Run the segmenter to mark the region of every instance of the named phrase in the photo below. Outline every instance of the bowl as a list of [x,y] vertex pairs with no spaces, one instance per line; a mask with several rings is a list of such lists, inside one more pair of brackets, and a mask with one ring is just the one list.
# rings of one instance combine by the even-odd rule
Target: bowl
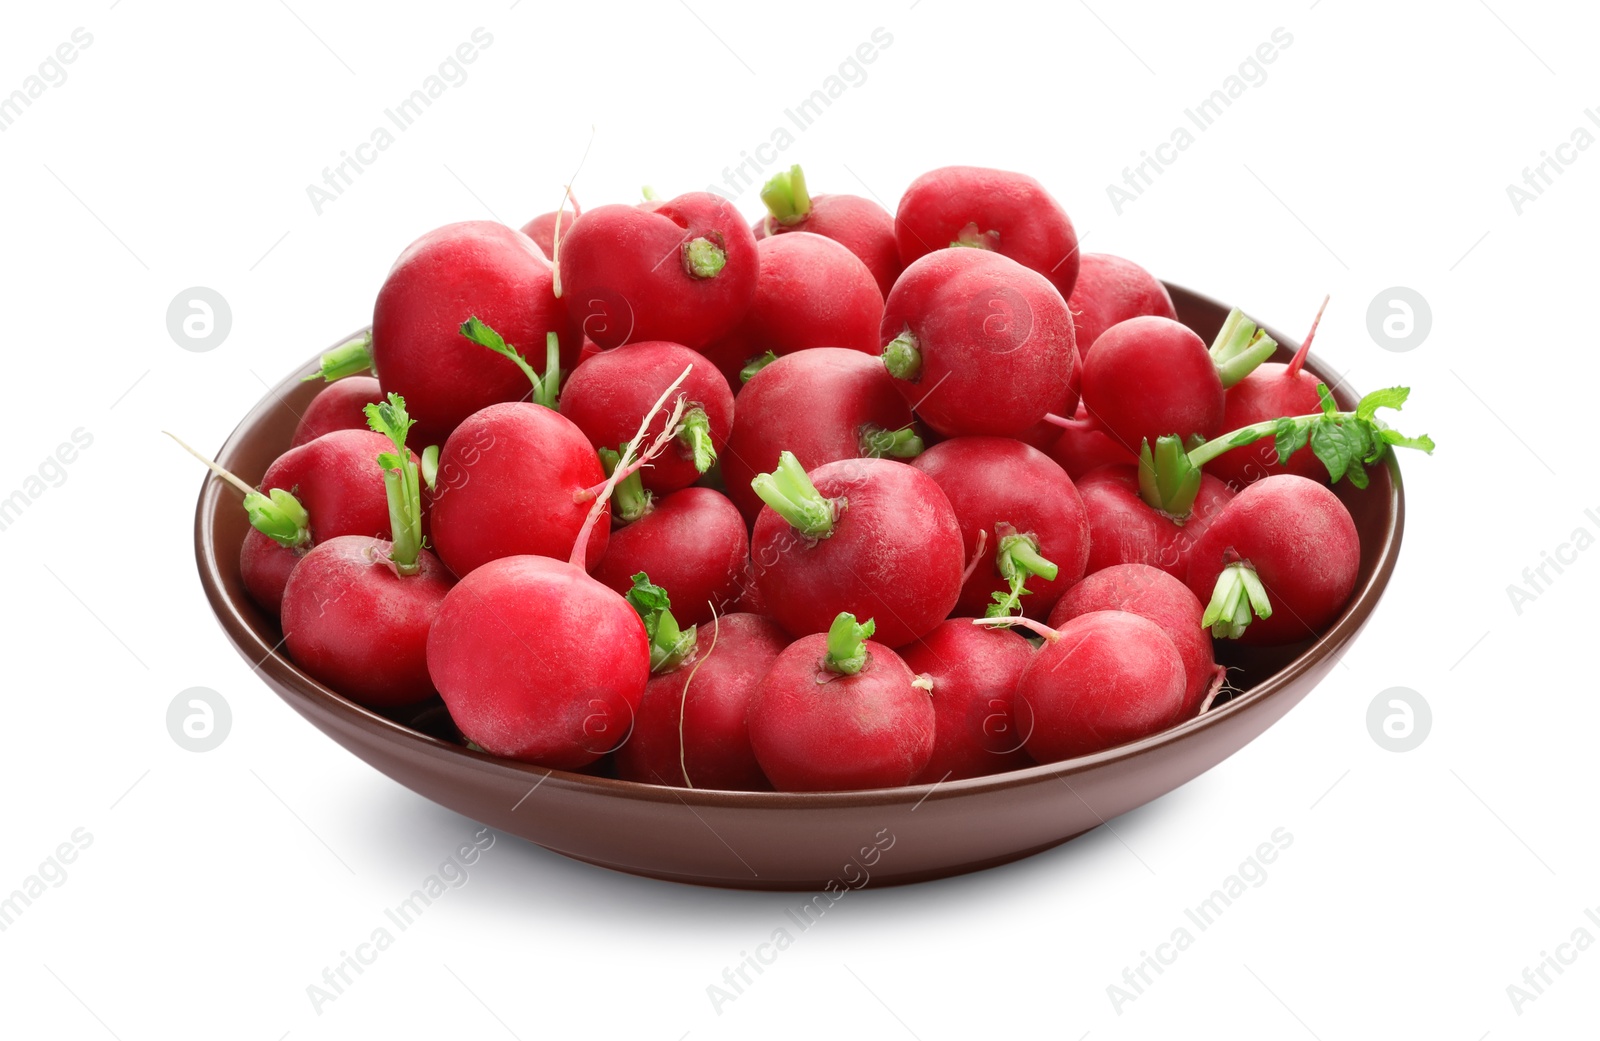
[[[403,786],[461,814],[569,857],[619,871],[686,883],[765,890],[830,890],[909,883],[979,870],[1052,848],[1173,790],[1226,759],[1277,721],[1319,683],[1367,622],[1393,571],[1403,531],[1403,497],[1398,467],[1391,454],[1363,491],[1342,483],[1337,490],[1361,534],[1361,565],[1354,595],[1334,624],[1316,640],[1281,648],[1228,647],[1219,651],[1242,692],[1204,715],[1149,738],[1088,756],[979,778],[891,789],[821,793],[759,793],[676,789],[513,762],[474,751],[459,743],[439,702],[387,716],[349,701],[304,673],[281,651],[282,631],[246,596],[239,570],[239,549],[248,525],[235,490],[208,479],[199,497],[195,525],[196,558],[204,590],[228,638],[277,695],[336,742]],[[251,483],[288,447],[300,412],[320,386],[299,379],[315,368],[315,358],[268,393],[233,432],[217,456],[221,464]],[[1228,306],[1177,286],[1168,286],[1181,320],[1210,342],[1229,311]],[[1275,360],[1287,360],[1297,344],[1271,328],[1280,346]],[[1334,395],[1347,410],[1360,395],[1340,385]],[[1328,383],[1330,370],[1312,357],[1306,367]]]

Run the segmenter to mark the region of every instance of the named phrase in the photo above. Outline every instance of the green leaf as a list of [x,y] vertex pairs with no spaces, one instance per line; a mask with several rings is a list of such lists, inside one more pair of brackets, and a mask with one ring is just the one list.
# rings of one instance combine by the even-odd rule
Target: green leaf
[[404,454],[406,438],[414,422],[408,414],[403,397],[391,392],[386,401],[367,404],[364,409],[370,429],[388,437],[400,453]]
[[638,612],[645,623],[649,635],[654,636],[660,612],[670,610],[670,597],[665,589],[650,582],[648,575],[642,571],[631,576],[633,585],[624,598]]
[[1299,423],[1287,417],[1278,422],[1274,433],[1276,450],[1279,464],[1285,464],[1291,456],[1306,445],[1310,433],[1309,424]]
[[1257,434],[1254,429],[1247,428],[1238,432],[1230,438],[1228,443],[1232,446],[1243,446],[1259,439]]
[[1358,404],[1356,410],[1357,419],[1371,420],[1379,408],[1390,408],[1399,411],[1408,398],[1410,390],[1405,387],[1392,387],[1373,391],[1365,395]]
[[1434,441],[1427,435],[1416,437],[1408,437],[1395,430],[1388,428],[1379,428],[1376,435],[1378,439],[1389,445],[1420,450],[1426,453],[1431,454],[1436,446]]
[[1320,405],[1324,414],[1328,416],[1333,416],[1339,411],[1338,406],[1330,390],[1326,384],[1319,382],[1317,386]]
[[1361,457],[1365,454],[1363,440],[1346,425],[1325,417],[1313,423],[1308,440],[1315,455],[1327,468],[1332,482],[1337,483],[1352,466],[1359,466]]

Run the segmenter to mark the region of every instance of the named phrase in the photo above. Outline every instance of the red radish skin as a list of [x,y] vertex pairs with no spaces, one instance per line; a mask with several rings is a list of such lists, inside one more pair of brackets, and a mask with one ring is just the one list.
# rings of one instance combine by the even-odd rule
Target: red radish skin
[[935,720],[935,747],[927,765],[913,782],[930,784],[997,773],[1026,766],[1030,762],[1014,717],[1014,695],[1019,679],[1033,657],[1032,645],[1011,630],[975,626],[970,618],[950,618],[927,635],[901,649],[901,656],[912,672],[929,677],[933,684],[931,694]]
[[814,539],[798,531],[769,506],[764,506],[755,524],[751,544],[758,567],[756,578],[770,615],[797,637],[826,631],[841,610],[876,620],[879,641],[896,648],[929,632],[951,613],[959,597],[965,563],[961,530],[947,497],[930,476],[894,460],[858,459],[831,462],[806,472],[818,494],[835,502],[836,518],[830,535]]
[[896,238],[901,262],[908,268],[921,257],[959,242],[1004,255],[1048,278],[1064,300],[1071,298],[1079,271],[1078,239],[1069,216],[1036,179],[1023,174],[979,167],[953,166],[930,171],[913,181],[901,199],[896,212]]
[[1079,353],[1087,359],[1098,336],[1114,325],[1135,317],[1156,316],[1176,321],[1176,311],[1166,287],[1144,268],[1129,260],[1108,254],[1084,253],[1082,257],[1077,280],[1069,300],[1069,306],[1074,318]]
[[739,595],[749,557],[749,543],[745,521],[726,496],[711,488],[689,487],[660,499],[645,516],[612,532],[606,552],[592,572],[596,580],[623,595],[633,586],[632,576],[642,571],[668,592],[676,619],[683,627],[711,622],[714,611],[728,610]]
[[462,337],[460,327],[469,316],[477,316],[529,359],[542,374],[547,333],[558,334],[563,369],[576,364],[582,337],[553,292],[551,264],[528,237],[495,221],[472,221],[444,226],[414,241],[399,257],[379,292],[374,309],[372,355],[383,391],[402,394],[416,423],[413,441],[418,445],[442,444],[457,424],[486,406],[526,398],[529,380],[515,364]]
[[368,376],[349,376],[335,381],[322,388],[303,412],[291,441],[291,448],[305,444],[328,432],[347,429],[366,430],[367,424],[364,409],[366,405],[384,400],[384,394],[376,378]]
[[371,708],[409,706],[436,693],[428,673],[426,651],[429,629],[454,580],[442,563],[425,549],[418,554],[419,573],[401,577],[388,560],[393,545],[387,540],[351,535],[321,541],[302,558],[290,576],[283,596],[282,625],[286,649],[300,668],[341,695]]
[[[1287,364],[1265,363],[1227,391],[1222,428],[1226,432],[1279,417],[1315,414],[1321,409],[1317,378],[1302,369],[1290,378]],[[1308,445],[1296,451],[1285,464],[1280,465],[1272,437],[1229,450],[1206,465],[1206,471],[1238,490],[1255,481],[1274,474],[1290,474],[1326,483],[1328,476],[1327,468],[1316,457]]]
[[1018,682],[1015,706],[1018,726],[1026,738],[1025,748],[1039,763],[1050,763],[1091,754],[1147,737],[1174,723],[1184,705],[1185,677],[1181,655],[1160,627],[1148,619],[1123,611],[1097,611],[1071,619],[1038,651]]
[[1068,398],[1077,360],[1072,321],[1063,298],[1043,276],[1000,254],[978,249],[949,249],[929,254],[909,265],[887,299],[880,335],[885,363],[903,397],[929,427],[944,436],[987,435],[1014,437],[1025,433]]
[[[577,493],[603,484],[606,478],[596,452],[578,428],[554,410],[526,402],[513,402],[487,407],[461,424],[442,448],[439,465],[440,487],[433,493],[430,520],[436,554],[459,577],[497,558],[532,553],[566,560],[571,553],[593,500],[578,501]],[[591,568],[605,553],[609,534],[606,523],[594,526],[586,548],[586,561]]]
[[760,271],[754,298],[740,325],[729,335],[705,350],[734,389],[740,386],[740,370],[751,360],[770,350],[780,356],[811,348],[826,347],[846,348],[876,354],[880,346],[878,338],[884,307],[883,295],[866,266],[843,245],[820,235],[796,233],[763,239],[757,243]]
[[608,349],[630,341],[667,340],[698,350],[731,332],[753,301],[759,272],[754,236],[731,203],[711,193],[692,192],[655,205],[654,211],[626,205],[607,205],[588,210],[561,242],[559,263],[564,302],[571,318],[598,346]]
[[757,220],[752,229],[757,240],[794,233],[811,233],[837,241],[863,262],[872,275],[881,295],[886,297],[903,268],[896,243],[894,217],[875,201],[857,196],[844,194],[821,194],[810,197],[810,209],[806,216],[791,225],[783,225],[769,216]]
[[[690,407],[702,410],[707,418],[707,432],[712,450],[721,453],[734,423],[734,397],[729,388],[706,357],[679,344],[646,340],[597,354],[574,371],[560,396],[560,412],[583,432],[593,447],[616,449],[636,435],[642,421],[666,389],[687,368],[692,369],[678,390]],[[664,494],[688,487],[703,476],[696,468],[693,450],[682,437],[639,473],[646,488]],[[646,433],[649,441],[661,433],[672,409],[670,405],[657,411]]]
[[1292,475],[1275,475],[1255,482],[1238,493],[1191,548],[1186,584],[1202,602],[1210,602],[1220,573],[1233,561],[1247,561],[1255,570],[1270,600],[1272,616],[1250,621],[1239,641],[1247,645],[1280,644],[1315,638],[1335,620],[1354,590],[1360,564],[1359,536],[1348,510],[1333,492],[1318,482]]
[[780,654],[759,686],[749,708],[748,726],[751,744],[762,770],[779,791],[836,791],[905,786],[922,771],[932,753],[935,737],[935,714],[927,691],[913,685],[917,678],[903,660],[885,644],[865,641],[867,661],[861,672],[842,676],[824,667],[830,637],[820,633],[797,640]]
[[[1018,441],[1003,438],[973,437],[945,441],[924,451],[910,464],[932,477],[949,499],[960,526],[968,561],[978,558],[954,608],[957,615],[981,617],[992,602],[992,594],[1009,592],[1010,582],[998,571],[997,554],[1002,538],[1001,525],[1034,539],[1036,552],[1059,569],[1053,581],[1035,573],[1028,578],[1020,605],[1030,617],[1044,618],[1061,594],[1081,578],[1089,560],[1090,530],[1086,511],[1074,485],[1061,467],[1040,451]],[[979,533],[984,533],[983,549],[979,554]]]
[[1190,552],[1234,494],[1225,484],[1207,475],[1203,475],[1191,515],[1181,523],[1147,505],[1139,496],[1137,466],[1106,466],[1090,472],[1076,483],[1089,520],[1091,545],[1087,573],[1091,574],[1119,564],[1137,563],[1151,565],[1181,580],[1188,574]]
[[758,687],[790,640],[777,624],[758,615],[734,613],[701,625],[697,633],[699,652],[670,672],[652,676],[640,703],[632,733],[616,754],[617,772],[622,779],[678,787],[719,790],[754,791],[771,789],[751,749],[746,719],[749,706]]
[[870,431],[910,430],[914,417],[879,360],[867,354],[839,348],[817,348],[780,358],[756,373],[738,395],[734,426],[722,459],[722,474],[728,495],[748,521],[753,523],[763,504],[749,484],[758,473],[770,471],[777,466],[780,451],[792,451],[807,469],[842,459],[860,458],[869,451],[863,436]]
[[[339,536],[360,535],[383,538],[390,537],[390,515],[378,455],[393,448],[386,436],[367,430],[344,429],[331,432],[285,453],[269,466],[258,486],[263,493],[279,488],[296,495],[309,517],[310,545]],[[286,547],[252,528],[242,544],[240,561],[243,584],[258,604],[275,614],[280,611],[287,580],[306,550]]]
[[586,766],[617,747],[627,736],[649,675],[650,649],[643,622],[624,599],[572,565],[540,555],[499,558],[465,576],[446,596],[427,639],[427,662],[430,675],[462,735],[491,754],[562,770]]
[[1045,417],[1024,432],[1015,438],[1050,455],[1064,432],[1062,427],[1054,420],[1058,417],[1072,417],[1080,411],[1081,358],[1075,357],[1072,371],[1064,397]]
[[1093,612],[1115,610],[1139,615],[1157,624],[1172,641],[1183,662],[1186,679],[1185,699],[1177,717],[1184,719],[1195,717],[1207,699],[1220,687],[1225,678],[1225,669],[1215,663],[1211,634],[1201,623],[1204,606],[1182,581],[1154,567],[1142,564],[1123,564],[1097,571],[1074,586],[1059,600],[1049,616],[1049,625],[1059,630],[1071,619]]
[[1082,400],[1091,418],[1115,441],[1136,454],[1145,439],[1154,447],[1159,436],[1176,435],[1185,440],[1196,435],[1209,440],[1223,431],[1224,389],[1205,341],[1187,327],[1171,319],[1149,316],[1130,319],[1113,326],[1098,337],[1095,350],[1083,360]]
[[1086,410],[1080,403],[1074,417],[1073,425],[1058,429],[1060,435],[1048,449],[1052,458],[1062,466],[1073,480],[1077,481],[1094,469],[1107,465],[1137,465],[1137,456],[1092,423]]

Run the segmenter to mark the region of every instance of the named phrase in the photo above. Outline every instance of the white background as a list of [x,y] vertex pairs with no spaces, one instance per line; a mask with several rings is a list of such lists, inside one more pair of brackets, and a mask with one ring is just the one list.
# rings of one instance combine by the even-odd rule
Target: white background
[[[1600,900],[1592,769],[1600,720],[1592,660],[1600,553],[1585,552],[1518,613],[1506,588],[1600,513],[1592,471],[1596,342],[1591,318],[1600,149],[1585,151],[1520,215],[1505,191],[1600,106],[1589,23],[1576,5],[1382,2],[957,4],[954,0],[756,5],[709,0],[632,6],[526,0],[439,4],[97,2],[11,5],[0,38],[0,95],[18,87],[79,26],[94,42],[0,137],[0,289],[6,331],[3,497],[81,426],[94,442],[0,538],[5,564],[6,751],[1,755],[0,894],[23,882],[78,827],[94,841],[0,938],[0,1031],[11,1037],[393,1038],[446,1032],[477,1037],[971,1038],[1030,1023],[1048,1037],[1548,1038],[1594,1033],[1600,949],[1583,950],[1536,1000],[1514,1007],[1506,988],[1573,934]],[[956,161],[1029,171],[1072,213],[1088,250],[1120,253],[1299,335],[1331,292],[1317,352],[1361,390],[1400,382],[1415,389],[1399,427],[1438,439],[1437,455],[1404,459],[1409,511],[1403,558],[1372,625],[1326,682],[1270,733],[1192,784],[1069,845],[1000,870],[906,889],[852,893],[719,1013],[705,989],[783,923],[802,895],[710,891],[610,874],[505,837],[341,996],[315,1012],[306,991],[477,827],[372,772],[290,712],[227,646],[202,597],[192,561],[191,514],[201,474],[158,430],[213,450],[271,382],[367,319],[385,270],[407,241],[440,223],[494,215],[514,225],[554,206],[597,127],[576,191],[585,205],[702,188],[756,147],[879,26],[893,42],[780,160],[803,162],[812,188],[896,198],[919,171]],[[494,40],[456,85],[319,216],[305,191],[481,25]],[[1106,191],[1281,26],[1293,44],[1139,199],[1115,212]],[[1135,1000],[1116,1008],[1106,992],[1279,827],[1294,839],[1267,873]],[[232,304],[232,333],[210,353],[183,351],[166,332],[167,304],[188,286],[214,287]],[[217,750],[196,755],[168,737],[167,704],[190,686],[213,687],[232,705],[233,731]],[[1368,703],[1394,685],[1418,690],[1432,706],[1433,731],[1413,752],[1387,752],[1367,733]],[[1413,287],[1431,304],[1432,331],[1408,353],[1381,350],[1368,333],[1367,306],[1390,286]]]

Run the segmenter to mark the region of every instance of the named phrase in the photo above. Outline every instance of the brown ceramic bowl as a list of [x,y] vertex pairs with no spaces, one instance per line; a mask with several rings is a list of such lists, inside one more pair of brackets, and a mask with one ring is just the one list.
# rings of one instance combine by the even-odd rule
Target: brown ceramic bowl
[[[391,718],[352,703],[308,676],[278,649],[282,632],[246,597],[237,558],[247,524],[236,493],[218,480],[205,483],[196,514],[196,556],[204,589],[228,637],[277,694],[335,741],[390,777],[447,808],[570,857],[624,872],[683,882],[740,888],[805,890],[907,883],[982,869],[1048,849],[1181,786],[1229,756],[1276,722],[1326,675],[1366,622],[1390,578],[1402,539],[1403,499],[1398,469],[1391,457],[1362,492],[1342,483],[1338,490],[1359,530],[1363,553],[1355,596],[1330,630],[1317,640],[1287,648],[1225,650],[1243,693],[1201,717],[1147,739],[1082,758],[969,780],[885,790],[800,794],[682,790],[533,766],[474,752],[458,742],[440,703]],[[253,482],[289,444],[298,416],[319,385],[299,382],[310,363],[266,395],[227,440],[218,457],[222,465]],[[1179,287],[1170,287],[1181,320],[1210,342],[1229,307]],[[1281,345],[1278,361],[1292,354],[1295,342],[1269,329]],[[1346,387],[1335,393],[1342,407],[1351,408],[1357,395]],[[1312,358],[1307,367],[1327,380],[1328,369]]]

